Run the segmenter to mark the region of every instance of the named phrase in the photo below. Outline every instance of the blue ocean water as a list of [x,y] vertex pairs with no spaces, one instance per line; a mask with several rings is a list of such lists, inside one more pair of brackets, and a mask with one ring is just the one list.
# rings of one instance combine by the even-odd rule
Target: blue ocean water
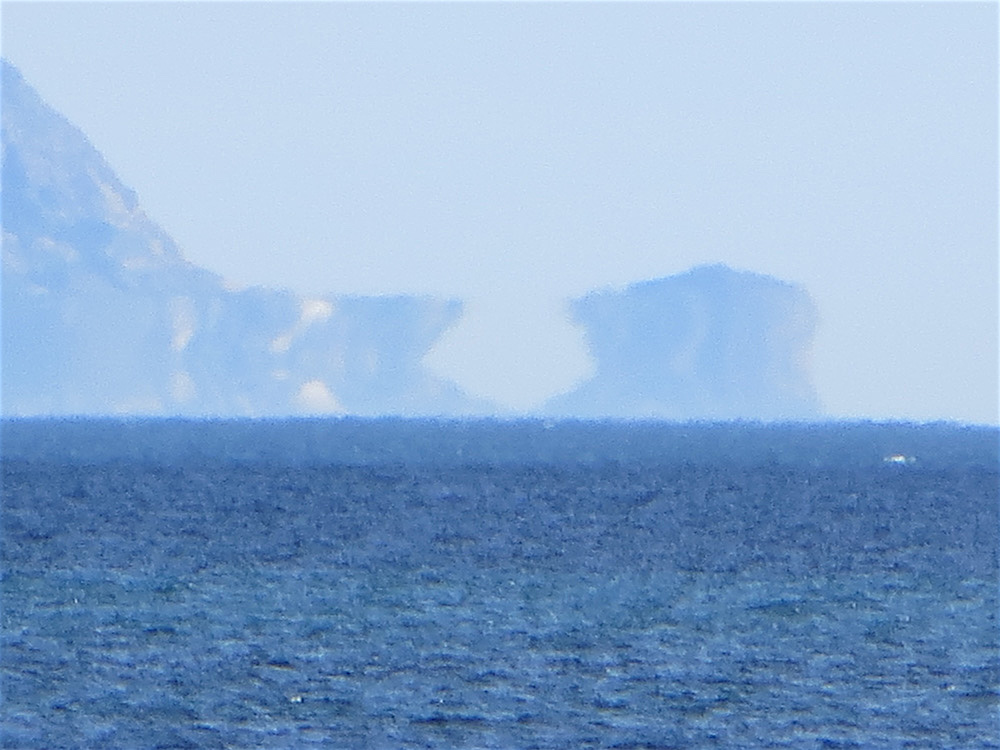
[[998,747],[1000,658],[997,621],[1000,518],[996,430],[945,425],[865,424],[791,425],[295,420],[279,422],[49,421],[3,422],[2,611],[0,737],[5,748],[975,748]]

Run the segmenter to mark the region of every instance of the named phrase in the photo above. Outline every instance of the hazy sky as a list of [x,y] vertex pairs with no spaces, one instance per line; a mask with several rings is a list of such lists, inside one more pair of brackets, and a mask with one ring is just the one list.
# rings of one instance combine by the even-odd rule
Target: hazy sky
[[157,223],[177,240],[187,258],[238,284],[282,285],[306,293],[431,293],[465,298],[469,314],[430,360],[473,392],[525,407],[571,384],[588,366],[579,334],[560,316],[563,299],[597,288],[680,272],[698,263],[719,262],[800,283],[813,295],[822,319],[812,359],[816,383],[829,415],[997,422],[998,305],[997,72],[998,6],[994,3],[567,3],[220,3],[2,3],[2,52],[49,103],[82,128]]

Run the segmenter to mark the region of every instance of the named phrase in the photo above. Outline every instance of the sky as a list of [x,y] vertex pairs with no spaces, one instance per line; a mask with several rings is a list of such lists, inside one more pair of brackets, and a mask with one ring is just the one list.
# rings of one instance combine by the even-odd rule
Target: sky
[[567,319],[565,301],[586,292],[680,272],[716,261],[803,285],[815,301],[821,319],[812,354],[813,378],[830,417],[998,422],[998,6],[994,3],[581,3],[198,3],[2,2],[0,49],[47,102],[83,130],[152,218],[177,241],[187,259],[220,274],[229,284],[286,287],[304,294],[432,294],[464,299],[467,314],[428,357],[428,364],[472,393],[525,409],[578,382],[592,367],[581,332]]

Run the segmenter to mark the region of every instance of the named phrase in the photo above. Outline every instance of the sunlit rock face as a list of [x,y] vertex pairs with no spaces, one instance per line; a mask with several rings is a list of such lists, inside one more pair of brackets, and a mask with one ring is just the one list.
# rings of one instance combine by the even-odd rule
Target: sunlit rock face
[[62,414],[179,414],[204,415],[355,414],[452,415],[489,410],[489,405],[467,398],[454,384],[431,375],[420,363],[425,353],[462,312],[458,301],[411,297],[304,299],[290,292],[258,288],[231,292],[217,276],[186,262],[171,239],[142,212],[134,193],[121,184],[102,157],[78,130],[46,105],[5,60],[2,70],[2,408],[5,415]]
[[594,375],[571,392],[552,400],[546,407],[550,414],[589,417],[623,417],[680,419],[798,419],[818,416],[819,404],[808,369],[811,344],[817,317],[813,303],[803,289],[764,275],[736,271],[721,265],[698,267],[680,275],[633,284],[624,289],[594,292],[572,302],[572,315],[585,332],[596,366]]

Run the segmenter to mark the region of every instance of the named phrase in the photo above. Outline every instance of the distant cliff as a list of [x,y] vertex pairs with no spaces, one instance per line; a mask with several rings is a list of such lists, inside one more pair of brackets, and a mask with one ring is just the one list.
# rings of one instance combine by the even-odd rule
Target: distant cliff
[[[2,362],[2,410],[5,415],[123,414],[253,416],[320,414],[449,416],[497,414],[495,404],[472,398],[422,365],[425,355],[463,312],[460,301],[408,296],[303,298],[289,291],[255,288],[233,292],[217,276],[186,261],[169,236],[142,212],[135,194],[123,185],[81,132],[42,102],[12,66],[2,63]],[[807,367],[816,313],[804,290],[769,277],[712,266],[614,291],[596,291],[572,303],[573,317],[584,328],[596,366],[594,375],[573,391],[550,401],[540,413],[551,416],[689,419],[779,419],[816,417],[819,407]]]
[[170,237],[141,211],[136,195],[123,185],[82,133],[42,102],[11,64],[2,62],[2,410],[7,415],[58,414],[122,414],[261,415],[328,413],[426,415],[457,415],[490,409],[489,404],[467,398],[454,384],[431,375],[420,363],[425,353],[461,313],[461,302],[404,296],[303,299],[290,292],[269,289],[227,290],[218,277],[185,261]]
[[636,417],[674,419],[801,419],[819,416],[819,403],[810,378],[809,357],[817,314],[805,290],[771,277],[717,266],[702,266],[676,276],[633,284],[620,291],[597,291],[572,302],[574,320],[584,328],[596,366],[594,375],[570,393],[555,398],[546,406],[547,414],[589,417]]

